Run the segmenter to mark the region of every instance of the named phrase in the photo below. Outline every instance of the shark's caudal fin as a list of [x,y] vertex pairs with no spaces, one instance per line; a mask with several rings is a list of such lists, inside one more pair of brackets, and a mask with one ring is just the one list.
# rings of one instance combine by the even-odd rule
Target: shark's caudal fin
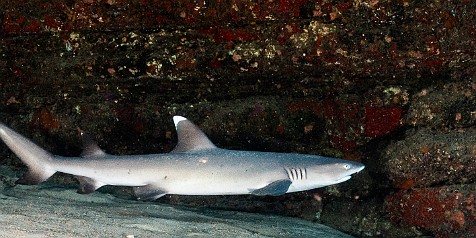
[[176,153],[181,152],[195,151],[200,150],[213,149],[217,148],[208,138],[197,126],[187,119],[181,116],[174,116],[173,118],[175,125],[178,137],[178,142],[176,146],[172,152]]
[[31,141],[23,136],[14,131],[8,127],[1,123],[0,124],[0,137],[11,150],[26,164],[28,168],[28,172],[23,175],[24,176],[15,182],[18,184],[36,184],[40,183],[44,181],[54,174],[56,171],[50,167],[51,162],[54,160],[54,156]]

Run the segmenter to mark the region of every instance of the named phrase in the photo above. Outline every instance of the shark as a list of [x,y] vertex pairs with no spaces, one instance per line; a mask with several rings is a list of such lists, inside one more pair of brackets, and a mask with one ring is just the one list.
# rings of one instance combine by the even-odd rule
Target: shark
[[137,155],[112,155],[102,151],[91,137],[82,132],[83,144],[83,153],[78,157],[66,157],[52,154],[20,134],[0,122],[0,137],[13,152],[28,168],[27,172],[17,180],[15,184],[32,185],[46,181],[49,177],[58,172],[74,175],[79,182],[78,193],[85,194],[93,192],[104,185],[131,186],[138,200],[153,201],[167,194],[188,195],[234,195],[251,194],[261,196],[277,196],[289,193],[308,190],[340,183],[350,179],[352,175],[364,169],[364,164],[335,158],[306,154],[247,151],[222,149],[215,146],[200,128],[184,117],[174,115],[173,119],[177,133],[178,142],[170,153]]

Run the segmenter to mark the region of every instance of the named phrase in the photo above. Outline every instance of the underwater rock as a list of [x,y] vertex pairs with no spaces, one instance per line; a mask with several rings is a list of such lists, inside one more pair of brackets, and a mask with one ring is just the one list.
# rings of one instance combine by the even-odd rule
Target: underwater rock
[[437,237],[473,237],[476,232],[476,215],[475,204],[476,184],[470,184],[468,185],[458,185],[446,186],[435,188],[426,188],[410,190],[402,190],[387,196],[386,201],[386,209],[392,222],[405,226],[416,226],[432,232]]
[[464,81],[448,83],[442,86],[432,86],[421,90],[414,96],[405,119],[406,124],[414,126],[431,128],[443,130],[452,129],[460,129],[476,126],[476,117],[475,113],[476,107],[476,98],[474,95],[476,88],[476,83],[472,80],[462,80]]
[[388,159],[383,167],[384,172],[392,182],[395,187],[405,189],[416,187],[427,187],[441,185],[466,184],[476,181],[476,136],[474,129],[467,129],[460,131],[439,132],[428,129],[421,129],[407,135],[405,139],[391,144],[384,150],[382,158]]

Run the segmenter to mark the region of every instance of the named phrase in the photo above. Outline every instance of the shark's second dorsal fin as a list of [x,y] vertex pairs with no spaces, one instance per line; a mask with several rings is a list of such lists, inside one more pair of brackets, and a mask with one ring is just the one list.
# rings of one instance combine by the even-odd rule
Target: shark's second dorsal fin
[[178,142],[176,146],[172,152],[182,152],[195,151],[200,150],[213,149],[217,148],[208,138],[197,126],[187,119],[181,116],[174,116],[173,118],[177,132],[178,138]]
[[83,150],[81,154],[81,157],[98,157],[106,155],[106,153],[102,150],[99,147],[92,137],[88,134],[81,130],[80,131],[79,129],[83,144]]

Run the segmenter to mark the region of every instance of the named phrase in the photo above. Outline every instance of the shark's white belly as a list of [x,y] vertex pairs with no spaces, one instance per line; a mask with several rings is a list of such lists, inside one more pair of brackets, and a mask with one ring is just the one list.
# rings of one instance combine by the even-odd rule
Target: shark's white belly
[[251,180],[249,176],[242,175],[228,176],[224,174],[220,175],[215,174],[205,179],[201,176],[190,176],[186,178],[182,177],[178,178],[171,177],[159,182],[158,185],[170,194],[191,195],[220,195],[243,194],[248,194],[252,191],[263,187],[272,182],[270,178],[275,178],[278,176],[271,176],[259,178],[255,177]]
[[273,170],[263,170],[259,168],[252,168],[247,165],[222,167],[214,165],[202,164],[196,165],[182,165],[181,170],[165,170],[161,176],[149,182],[161,188],[169,194],[190,195],[221,195],[244,194],[248,194],[253,190],[261,188],[278,179],[286,179],[286,173],[282,170],[277,169]]

